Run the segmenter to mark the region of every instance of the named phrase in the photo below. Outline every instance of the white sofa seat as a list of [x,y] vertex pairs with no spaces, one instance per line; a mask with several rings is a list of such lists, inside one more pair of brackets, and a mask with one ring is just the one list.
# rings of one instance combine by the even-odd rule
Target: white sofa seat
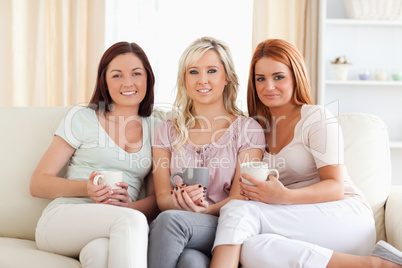
[[[11,267],[82,267],[78,260],[38,250],[35,241],[35,230],[37,222],[43,210],[50,200],[30,197],[29,186],[31,174],[53,139],[53,134],[59,123],[67,112],[70,107],[0,107],[0,121],[2,125],[0,144],[0,186],[0,267],[4,268]],[[390,158],[386,126],[379,118],[371,115],[357,114],[346,114],[338,117],[343,130],[345,145],[345,162],[352,179],[356,184],[366,195],[374,211],[377,231],[377,239],[387,240],[402,251],[402,219],[400,213],[402,206],[402,187],[391,187]],[[160,118],[167,116],[164,112],[159,111],[154,114]],[[351,238],[345,238],[345,243]],[[383,209],[386,202],[386,210]]]

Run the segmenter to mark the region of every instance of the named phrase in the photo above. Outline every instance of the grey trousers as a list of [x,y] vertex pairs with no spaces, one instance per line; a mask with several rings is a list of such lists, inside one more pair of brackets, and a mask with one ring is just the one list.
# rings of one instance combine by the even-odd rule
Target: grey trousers
[[152,223],[150,229],[148,253],[148,268],[157,268],[208,268],[210,263],[211,251],[214,241],[218,221],[218,217],[210,215],[178,210],[169,210],[161,213]]

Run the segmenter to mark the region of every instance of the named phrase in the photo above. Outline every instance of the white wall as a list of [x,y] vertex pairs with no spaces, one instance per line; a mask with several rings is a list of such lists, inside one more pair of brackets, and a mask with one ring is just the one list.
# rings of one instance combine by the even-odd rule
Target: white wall
[[195,0],[171,0],[167,1],[149,0],[108,0],[106,10],[107,21],[106,26],[106,48],[118,41],[125,41],[134,42],[141,46],[147,54],[156,76],[155,97],[155,107],[172,104],[176,95],[175,88],[177,73],[178,61],[185,48],[194,40],[203,36],[212,36],[226,42],[231,50],[240,83],[240,89],[238,99],[238,105],[242,110],[246,110],[246,95],[248,74],[252,51],[251,45],[252,35],[252,1],[232,0],[205,0],[201,1]]

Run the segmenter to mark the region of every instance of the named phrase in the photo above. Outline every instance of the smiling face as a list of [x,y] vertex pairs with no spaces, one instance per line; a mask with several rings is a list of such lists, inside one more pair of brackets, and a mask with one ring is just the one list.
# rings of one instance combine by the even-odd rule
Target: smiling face
[[255,65],[255,81],[256,91],[258,96],[262,103],[270,108],[279,108],[288,105],[295,105],[292,98],[295,86],[293,75],[292,71],[284,64],[280,62],[276,61],[270,57],[262,57]]
[[228,82],[226,79],[225,69],[217,53],[213,50],[208,50],[201,56],[199,60],[189,66],[185,74],[185,79],[187,91],[190,97],[194,102],[196,104],[210,104],[219,102],[223,103],[223,91]]
[[147,73],[140,59],[133,53],[127,53],[125,54],[121,54],[115,57],[109,64],[106,73],[106,81],[109,93],[116,108],[123,107],[129,107],[138,109],[140,104],[146,95],[147,87]]

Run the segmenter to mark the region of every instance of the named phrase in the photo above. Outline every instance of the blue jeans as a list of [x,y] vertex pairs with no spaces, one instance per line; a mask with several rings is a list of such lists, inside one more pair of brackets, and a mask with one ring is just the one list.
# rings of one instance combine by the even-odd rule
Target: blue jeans
[[148,267],[153,268],[186,268],[190,267],[195,268],[208,268],[210,263],[211,253],[218,221],[218,216],[178,210],[169,210],[161,213],[151,224],[150,231],[148,254]]

